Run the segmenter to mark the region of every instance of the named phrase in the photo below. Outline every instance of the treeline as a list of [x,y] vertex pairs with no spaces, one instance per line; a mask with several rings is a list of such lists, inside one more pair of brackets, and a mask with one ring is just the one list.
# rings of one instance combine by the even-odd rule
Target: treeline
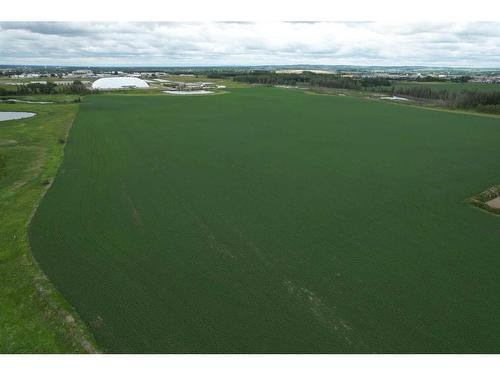
[[33,95],[41,94],[45,95],[60,94],[74,94],[83,95],[88,94],[93,91],[89,89],[80,81],[76,80],[69,85],[58,85],[54,83],[50,82],[44,83],[30,83],[23,85],[16,86],[14,89],[8,89],[0,87],[0,96]]
[[232,78],[243,75],[247,74],[249,73],[245,73],[234,71],[211,71],[206,73],[206,77],[208,78],[217,79]]
[[434,101],[438,101],[447,106],[460,109],[470,109],[483,112],[496,113],[500,113],[500,91],[487,92],[481,91],[463,90],[460,92],[451,92],[444,89],[438,90],[423,86],[396,87],[392,87],[379,90],[394,95],[410,98]]
[[469,109],[473,109],[478,111],[494,113],[500,113],[500,92],[490,92],[463,90],[460,92],[450,92],[447,90],[435,90],[424,87],[395,87],[392,94],[396,95],[427,100],[441,101],[444,104],[456,108]]
[[414,98],[424,99],[429,100],[435,100],[446,101],[450,100],[453,94],[448,91],[443,89],[439,90],[432,89],[428,87],[419,85],[417,86],[413,86],[405,87],[397,86],[392,88],[392,93],[395,95],[404,96],[408,96]]
[[463,91],[463,92],[456,94],[453,100],[455,107],[459,108],[472,109],[483,112],[496,113],[500,113],[500,92],[490,92],[468,91]]
[[310,72],[305,72],[301,74],[277,73],[266,71],[254,71],[246,74],[236,73],[213,73],[207,76],[210,78],[231,78],[235,81],[253,84],[276,85],[299,86],[352,89],[362,89],[367,87],[386,86],[390,86],[391,82],[386,79],[374,77],[355,78],[344,77],[334,74],[317,74]]

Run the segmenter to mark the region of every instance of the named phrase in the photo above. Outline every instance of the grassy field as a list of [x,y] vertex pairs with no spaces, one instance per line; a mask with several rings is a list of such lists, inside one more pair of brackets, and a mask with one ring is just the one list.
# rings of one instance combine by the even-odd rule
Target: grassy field
[[75,307],[106,352],[222,352],[277,353],[304,352],[327,353],[360,352],[500,352],[500,218],[468,205],[465,200],[500,181],[498,152],[500,119],[435,111],[358,98],[321,95],[305,95],[303,91],[272,88],[233,89],[226,95],[192,97],[101,95],[85,98],[66,145],[65,159],[56,179],[37,211],[29,233],[35,258],[71,305]]
[[0,111],[25,111],[36,112],[37,116],[30,119],[0,122],[0,318],[0,353],[60,353],[93,351],[93,344],[86,329],[68,305],[40,271],[34,262],[28,245],[27,232],[27,225],[33,210],[47,188],[62,160],[64,142],[68,129],[76,114],[78,107],[74,105],[0,104]]

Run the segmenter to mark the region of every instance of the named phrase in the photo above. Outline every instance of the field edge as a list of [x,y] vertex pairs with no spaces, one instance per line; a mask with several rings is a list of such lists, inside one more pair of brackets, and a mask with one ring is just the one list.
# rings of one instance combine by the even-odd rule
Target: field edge
[[68,137],[78,114],[79,105],[73,119],[67,128],[64,140],[65,140],[62,150],[62,154],[58,159],[58,164],[52,174],[47,176],[50,180],[43,190],[34,206],[26,223],[25,229],[27,249],[26,249],[36,273],[33,277],[33,283],[36,293],[36,297],[41,309],[46,316],[44,317],[59,335],[73,348],[75,352],[93,354],[100,353],[95,340],[87,327],[75,309],[65,299],[46,275],[34,256],[31,246],[30,235],[31,224],[34,217],[40,204],[50,189],[55,178],[56,178],[63,161]]
[[[25,310],[11,310],[32,329],[37,330],[41,329],[40,323],[44,322],[44,329],[48,329],[57,345],[41,342],[34,336],[29,345],[23,345],[23,331],[14,327],[7,314],[2,324],[5,329],[14,329],[10,332],[6,331],[5,340],[1,346],[0,353],[8,354],[21,353],[43,353],[47,354],[64,353],[100,353],[94,338],[74,308],[69,304],[43,271],[33,254],[30,239],[31,224],[39,206],[57,175],[64,158],[66,141],[79,110],[79,105],[72,109],[60,110],[59,117],[43,118],[51,113],[48,106],[42,110],[34,109],[40,122],[38,126],[41,130],[33,129],[35,139],[42,139],[37,147],[43,150],[45,156],[38,175],[29,171],[23,182],[25,189],[14,196],[9,204],[9,198],[4,202],[6,206],[6,213],[13,210],[26,217],[13,228],[5,228],[5,240],[10,235],[14,236],[12,247],[6,246],[5,251],[14,254],[12,259],[7,259],[6,266],[19,275],[14,280],[23,284],[3,285],[6,291],[10,289],[25,303],[33,303],[35,314],[30,316]],[[29,212],[26,206],[17,206],[17,198],[30,203],[31,209]],[[13,189],[13,186],[6,185],[4,193]],[[60,135],[49,127],[59,128]],[[21,340],[21,344],[13,341],[17,337]],[[61,147],[53,146],[58,140]],[[8,229],[16,230],[12,235]],[[27,173],[25,168],[20,173]],[[25,290],[28,284],[32,286]],[[58,107],[63,105],[53,104]]]

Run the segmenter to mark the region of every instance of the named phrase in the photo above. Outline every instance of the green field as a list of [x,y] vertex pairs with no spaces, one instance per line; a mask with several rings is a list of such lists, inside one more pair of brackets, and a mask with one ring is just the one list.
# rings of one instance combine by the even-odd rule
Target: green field
[[496,118],[436,111],[359,98],[305,94],[301,91],[272,88],[241,88],[224,95],[193,97],[102,95],[88,97],[83,101],[67,142],[64,161],[55,180],[36,213],[30,231],[32,249],[43,270],[88,325],[102,348],[108,352],[271,353],[310,352],[317,353],[500,352],[500,218],[468,205],[464,200],[492,185],[500,183],[500,120]]
[[0,353],[52,353],[85,352],[94,350],[92,339],[88,337],[88,332],[72,309],[49,282],[33,260],[29,247],[26,229],[33,210],[55,175],[62,160],[65,139],[68,129],[76,115],[78,108],[76,104],[55,105],[12,104],[0,104],[0,111],[25,111],[34,112],[38,115],[28,119],[0,122]]

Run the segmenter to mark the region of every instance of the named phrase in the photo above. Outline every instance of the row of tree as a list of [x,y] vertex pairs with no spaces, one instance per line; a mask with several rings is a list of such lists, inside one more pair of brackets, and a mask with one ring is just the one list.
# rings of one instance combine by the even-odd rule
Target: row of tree
[[373,91],[379,91],[403,97],[433,101],[438,101],[444,105],[456,108],[467,109],[471,109],[483,112],[500,113],[500,91],[494,91],[490,92],[473,90],[463,90],[460,92],[451,92],[445,89],[438,90],[423,86],[418,86],[398,87],[392,86],[389,88],[377,88]]
[[421,85],[414,86],[395,86],[391,87],[391,91],[393,95],[405,96],[415,98],[430,100],[448,101],[453,94],[447,90],[441,89],[440,90],[432,89],[429,87]]
[[468,82],[473,77],[466,75],[462,75],[451,78],[443,77],[439,77],[427,75],[425,76],[420,76],[414,79],[417,82],[447,82],[449,81],[463,83]]
[[50,82],[44,83],[30,83],[23,85],[16,86],[15,89],[8,89],[0,87],[0,96],[30,95],[42,94],[46,95],[57,94],[73,94],[84,95],[93,92],[85,86],[81,81],[75,80],[69,85],[58,85],[54,83]]
[[463,92],[456,94],[453,99],[453,105],[458,108],[472,109],[483,112],[500,113],[500,92],[490,92],[468,91],[463,91]]
[[208,75],[209,78],[231,78],[235,81],[254,84],[275,85],[301,86],[335,88],[352,89],[362,89],[367,87],[384,86],[390,86],[391,84],[389,80],[381,78],[373,78],[369,77],[356,79],[342,76],[335,74],[318,74],[307,72],[299,74],[278,73],[266,71],[254,71],[245,74],[237,73],[213,73]]

